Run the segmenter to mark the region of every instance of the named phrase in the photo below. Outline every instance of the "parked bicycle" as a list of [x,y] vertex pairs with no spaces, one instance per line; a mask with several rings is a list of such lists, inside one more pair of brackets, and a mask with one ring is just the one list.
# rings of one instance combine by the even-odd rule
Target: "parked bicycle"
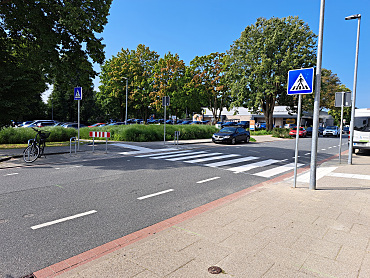
[[30,163],[34,162],[37,158],[45,154],[44,153],[46,139],[50,136],[50,132],[48,131],[44,131],[38,130],[32,127],[32,129],[36,131],[37,133],[34,139],[30,139],[28,147],[23,151],[23,156],[24,160],[26,163]]

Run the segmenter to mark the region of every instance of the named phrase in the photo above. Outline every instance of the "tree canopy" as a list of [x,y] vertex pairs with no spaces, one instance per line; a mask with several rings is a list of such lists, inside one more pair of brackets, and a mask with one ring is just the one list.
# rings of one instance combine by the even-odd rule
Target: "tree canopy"
[[235,41],[228,52],[227,62],[230,67],[227,75],[232,94],[235,98],[233,105],[247,107],[256,113],[261,107],[265,117],[268,131],[273,127],[272,115],[275,104],[287,102],[286,90],[287,76],[288,71],[292,69],[312,67],[315,63],[316,39],[316,35],[310,30],[309,26],[297,17],[290,16],[283,18],[276,18],[274,17],[270,19],[258,18],[256,23],[246,27],[242,33],[240,38]]
[[[45,91],[46,83],[55,84],[64,87],[64,93],[69,94],[73,93],[73,87],[80,85],[88,88],[92,86],[92,79],[96,76],[91,63],[104,63],[104,45],[101,38],[96,35],[102,32],[106,22],[112,0],[84,0],[70,1],[48,0],[31,1],[13,0],[0,2],[0,39],[5,51],[1,51],[1,61],[5,61],[11,66],[22,69],[9,71],[10,76],[2,82],[7,82],[0,93],[7,96],[12,93],[23,99],[33,98],[40,99],[40,95]],[[26,80],[22,91],[12,83],[16,80]],[[38,78],[29,78],[32,71]],[[67,84],[72,86],[70,89]]]

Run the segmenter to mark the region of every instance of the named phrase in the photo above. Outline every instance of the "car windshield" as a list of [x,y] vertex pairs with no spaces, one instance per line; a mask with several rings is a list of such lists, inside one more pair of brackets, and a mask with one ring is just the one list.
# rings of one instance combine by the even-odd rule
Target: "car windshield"
[[333,130],[337,129],[336,128],[336,126],[329,126],[327,127],[326,128],[326,129]]
[[236,129],[231,127],[224,127],[226,128],[222,128],[220,131],[220,133],[234,133]]

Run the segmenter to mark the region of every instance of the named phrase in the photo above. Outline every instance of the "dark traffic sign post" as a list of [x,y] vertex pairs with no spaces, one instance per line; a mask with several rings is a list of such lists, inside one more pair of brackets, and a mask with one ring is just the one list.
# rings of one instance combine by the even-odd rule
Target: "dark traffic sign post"
[[[298,152],[299,132],[300,128],[301,106],[301,94],[310,94],[313,92],[314,70],[313,68],[306,68],[304,69],[292,70],[288,72],[288,80],[287,95],[299,95],[298,104],[297,124],[296,133],[296,144],[295,155],[294,178],[294,188],[296,188],[297,170],[298,156]],[[311,136],[314,137],[314,134]]]
[[339,154],[339,162],[341,165],[341,151],[342,143],[343,123],[343,111],[344,107],[350,107],[351,105],[351,92],[336,92],[335,95],[335,107],[341,107],[341,112],[340,131],[340,135]]
[[74,100],[77,100],[78,102],[78,136],[77,141],[78,151],[79,149],[80,129],[80,102],[82,99],[82,87],[75,87],[74,90]]

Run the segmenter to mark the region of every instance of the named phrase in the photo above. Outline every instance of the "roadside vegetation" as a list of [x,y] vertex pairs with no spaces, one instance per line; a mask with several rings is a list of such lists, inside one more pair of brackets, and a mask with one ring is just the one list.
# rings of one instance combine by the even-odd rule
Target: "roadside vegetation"
[[[119,141],[144,142],[157,141],[163,140],[164,132],[163,125],[131,125],[127,126],[111,126],[99,127],[92,129],[85,127],[80,129],[80,139],[90,139],[89,134],[90,131],[104,131],[111,132],[111,138],[108,140]],[[205,125],[186,125],[182,126],[178,125],[166,125],[166,140],[173,140],[175,131],[180,131],[180,140],[201,139],[211,138],[212,134],[218,130],[215,126]],[[28,140],[35,137],[36,133],[32,128],[15,128],[9,127],[0,129],[0,144],[27,144]],[[51,135],[47,138],[47,142],[59,142],[68,141],[72,137],[77,137],[77,129],[58,127],[49,127],[41,129],[51,131]]]

